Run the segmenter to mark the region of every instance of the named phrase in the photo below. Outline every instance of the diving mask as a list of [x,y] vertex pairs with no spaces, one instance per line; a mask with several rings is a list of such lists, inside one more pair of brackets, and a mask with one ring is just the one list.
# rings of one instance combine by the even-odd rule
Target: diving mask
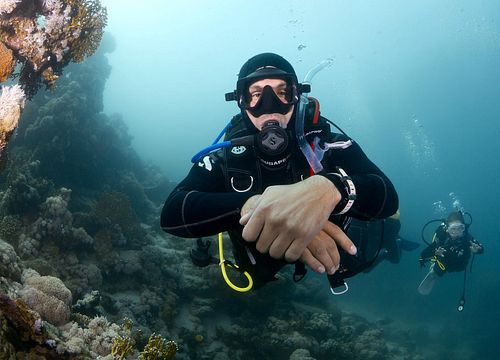
[[456,223],[452,223],[447,226],[447,231],[449,235],[453,238],[457,238],[463,236],[463,235],[465,231],[465,226],[463,223],[455,222]]
[[259,117],[264,114],[271,114],[276,113],[285,115],[291,110],[293,103],[290,98],[290,92],[284,87],[280,87],[274,88],[267,84],[263,89],[253,90],[249,94],[249,98],[246,103],[245,108],[255,117]]
[[[226,101],[236,100],[239,107],[243,110],[249,110],[261,106],[257,103],[252,102],[252,97],[249,91],[250,86],[260,80],[267,79],[277,79],[285,81],[283,87],[275,89],[270,88],[275,92],[276,100],[278,100],[287,106],[289,111],[291,105],[296,104],[300,98],[300,93],[311,88],[307,85],[299,84],[294,73],[289,73],[271,66],[258,69],[252,73],[238,80],[237,85],[237,89],[230,93],[226,93]],[[262,95],[264,95],[262,90]]]

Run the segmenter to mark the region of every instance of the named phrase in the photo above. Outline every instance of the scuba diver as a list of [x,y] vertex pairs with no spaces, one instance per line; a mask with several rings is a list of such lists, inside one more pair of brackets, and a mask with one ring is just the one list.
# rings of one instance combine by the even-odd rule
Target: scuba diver
[[[348,289],[344,279],[363,271],[366,264],[362,253],[345,234],[353,217],[366,221],[388,217],[398,209],[398,197],[394,186],[384,173],[368,158],[357,143],[338,128],[341,133],[332,133],[328,120],[320,115],[319,101],[307,97],[312,77],[328,64],[323,62],[309,72],[303,83],[299,83],[294,68],[285,58],[273,53],[262,53],[247,60],[239,71],[236,89],[226,95],[226,101],[235,101],[240,109],[213,143],[193,156],[191,170],[166,199],[161,215],[161,226],[164,231],[180,237],[199,238],[191,254],[200,264],[219,263],[226,281],[225,265],[236,268],[248,278],[247,287],[229,286],[238,291],[246,291],[276,279],[275,275],[287,264],[295,264],[294,279],[298,281],[306,274],[305,266],[318,273],[327,273],[333,294],[338,287]],[[231,263],[223,258],[223,232],[227,232],[231,241],[235,263]],[[201,238],[219,234],[219,260],[211,259],[209,242]]]
[[[436,279],[442,276],[447,272],[457,272],[464,271],[464,289],[458,310],[462,312],[465,301],[464,299],[466,272],[466,268],[472,255],[484,253],[484,248],[468,231],[472,221],[472,216],[469,224],[465,224],[464,213],[461,211],[450,212],[446,220],[432,220],[427,223],[422,230],[422,238],[428,245],[421,253],[419,261],[422,267],[428,262],[431,262],[430,270],[418,287],[418,292],[423,295],[428,295],[433,289]],[[432,242],[428,243],[424,237],[424,231],[426,226],[435,221],[441,221],[441,223],[435,231]]]

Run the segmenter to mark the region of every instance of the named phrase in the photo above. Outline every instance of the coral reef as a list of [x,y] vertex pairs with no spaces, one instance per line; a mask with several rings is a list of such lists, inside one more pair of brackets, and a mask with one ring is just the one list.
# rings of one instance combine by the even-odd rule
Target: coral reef
[[152,334],[149,339],[147,344],[144,349],[139,355],[138,360],[170,360],[174,358],[176,354],[178,349],[177,344],[173,341],[168,341],[161,336],[160,335]]
[[124,359],[133,352],[134,345],[134,341],[128,336],[120,336],[114,338],[111,353],[114,359],[122,360]]
[[0,82],[6,81],[10,76],[14,70],[16,63],[13,54],[12,50],[8,49],[4,44],[0,42]]
[[145,236],[139,224],[138,218],[134,211],[128,198],[125,194],[114,191],[101,194],[94,209],[94,216],[102,223],[114,226],[116,231],[119,235],[118,240],[116,236],[112,245],[124,246],[128,241],[130,248],[137,248],[144,244],[140,240]]
[[65,341],[58,345],[58,351],[73,354],[89,353],[94,359],[98,356],[105,356],[110,354],[113,344],[113,339],[122,335],[122,331],[119,325],[109,322],[105,317],[95,317],[83,328],[79,327],[77,323],[68,323],[63,329],[63,338]]
[[20,65],[19,83],[11,86],[2,86],[2,93],[0,97],[0,165],[4,160],[4,150],[18,124],[24,105],[25,96],[30,99],[35,95],[43,81],[48,87],[53,85],[64,69],[71,61],[80,62],[86,57],[93,54],[99,46],[107,20],[107,10],[96,0],[3,0],[0,5],[0,84],[15,76],[14,72],[16,65]]
[[[49,86],[53,85],[65,66],[71,61],[78,62],[95,52],[101,40],[107,19],[106,9],[96,0],[57,0],[45,1],[21,0],[19,1],[9,1],[0,8],[0,41],[3,47],[13,51],[15,60],[22,66],[20,73],[20,83],[29,98],[36,93],[42,80]],[[2,53],[2,73],[8,74],[10,68],[8,55],[4,49]]]
[[22,227],[22,223],[19,216],[13,215],[5,215],[0,221],[0,239],[3,238],[13,242],[17,239],[20,233]]
[[310,353],[308,350],[304,349],[297,349],[291,354],[289,360],[316,360],[312,357],[311,357]]
[[0,340],[0,359],[7,359],[31,358],[54,359],[65,359],[69,358],[62,352],[57,354],[55,347],[57,337],[54,337],[48,333],[47,329],[43,326],[42,321],[37,313],[28,308],[22,300],[13,300],[0,292]]
[[20,253],[23,258],[29,258],[38,255],[40,244],[48,245],[48,243],[56,243],[60,249],[64,249],[70,247],[83,247],[92,245],[93,240],[82,227],[75,228],[73,225],[73,218],[72,213],[67,209],[71,193],[70,189],[60,188],[56,194],[48,197],[40,207],[40,215],[31,225],[28,232],[21,237],[19,241]]
[[[115,320],[129,314],[140,325],[133,339],[142,350],[154,328],[164,329],[165,325],[160,315],[168,303],[174,315],[177,296],[171,289],[176,288],[175,282],[169,278],[172,274],[163,254],[154,246],[157,206],[146,195],[140,179],[162,179],[154,168],[143,164],[131,148],[126,126],[118,115],[109,118],[102,114],[102,91],[110,69],[103,52],[99,52],[58,81],[59,87],[53,92],[41,92],[30,101],[23,114],[24,118],[18,129],[18,134],[10,143],[10,154],[6,169],[0,175],[0,222],[1,228],[0,291],[6,295],[6,303],[15,303],[16,299],[36,315],[38,327],[55,329],[57,335],[50,339],[57,358],[95,359],[99,356],[110,358],[114,339],[123,339],[128,333],[102,315]],[[154,263],[161,270],[152,277],[142,271],[150,256],[156,259]],[[153,354],[164,345],[157,337],[156,343],[152,342],[147,353]],[[17,342],[9,343],[5,351],[21,353]],[[138,288],[142,290],[136,301],[130,294]],[[39,348],[31,353],[44,356]]]
[[45,320],[54,325],[64,325],[69,321],[70,313],[70,307],[72,300],[72,295],[70,291],[59,278],[48,276],[41,276],[36,272],[32,270],[26,270],[23,274],[23,281],[24,286],[19,293],[20,296],[28,306],[39,314]]
[[14,131],[17,127],[20,116],[25,103],[24,98],[24,93],[19,85],[14,85],[10,86],[3,86],[0,98],[0,161],[1,163],[4,151]]
[[21,268],[19,264],[20,260],[12,246],[4,241],[0,237],[0,277],[10,278],[14,280],[19,281],[21,276]]

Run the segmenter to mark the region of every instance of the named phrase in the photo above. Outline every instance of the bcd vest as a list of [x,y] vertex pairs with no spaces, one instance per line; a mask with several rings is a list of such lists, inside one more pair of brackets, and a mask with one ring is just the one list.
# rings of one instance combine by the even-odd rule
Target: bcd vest
[[[271,185],[296,183],[312,175],[310,168],[295,139],[295,133],[289,134],[291,142],[290,151],[286,156],[272,160],[278,162],[269,167],[261,158],[255,146],[235,146],[224,148],[222,160],[224,177],[227,191],[262,193],[266,187]],[[320,115],[319,104],[316,99],[310,98],[304,120],[304,132],[307,142],[313,146],[314,137],[319,137],[321,146],[325,141],[334,142],[339,135],[332,133],[327,120]],[[366,244],[355,243],[358,249],[358,256],[352,256],[339,249],[341,256],[341,267],[334,275],[328,276],[331,287],[336,288],[344,285],[344,279],[355,275],[371,266],[376,257],[367,259],[365,254]],[[225,135],[224,140],[228,140],[250,135],[256,129],[249,129],[246,121],[238,114],[232,118],[231,123]],[[266,258],[264,265],[269,268],[269,274],[262,275],[266,282],[274,279],[274,274],[286,263],[281,260],[274,260],[268,261]],[[344,215],[333,215],[329,219],[347,232],[351,218]],[[294,277],[300,280],[306,273],[303,263],[297,262]],[[235,231],[230,231],[231,238],[235,246],[247,246]],[[328,161],[323,161],[324,171],[329,172],[334,171]],[[262,273],[261,269],[253,270]],[[265,173],[266,181],[262,180]]]

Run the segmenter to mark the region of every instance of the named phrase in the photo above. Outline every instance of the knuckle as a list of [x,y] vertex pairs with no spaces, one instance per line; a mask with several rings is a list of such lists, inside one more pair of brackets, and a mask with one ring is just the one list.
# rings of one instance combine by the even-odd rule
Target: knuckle
[[284,256],[286,261],[291,262],[295,261],[299,258],[301,254],[296,251],[297,250],[291,249],[290,251],[290,249],[286,251],[285,256]]
[[259,252],[264,254],[265,253],[268,251],[267,246],[266,246],[259,242],[257,242],[256,247],[257,251],[259,251]]
[[320,256],[326,255],[326,251],[325,247],[321,246],[316,246],[315,248],[314,246],[313,252],[315,255]]
[[276,249],[272,247],[269,250],[269,254],[272,258],[277,259],[281,258],[282,254]]

